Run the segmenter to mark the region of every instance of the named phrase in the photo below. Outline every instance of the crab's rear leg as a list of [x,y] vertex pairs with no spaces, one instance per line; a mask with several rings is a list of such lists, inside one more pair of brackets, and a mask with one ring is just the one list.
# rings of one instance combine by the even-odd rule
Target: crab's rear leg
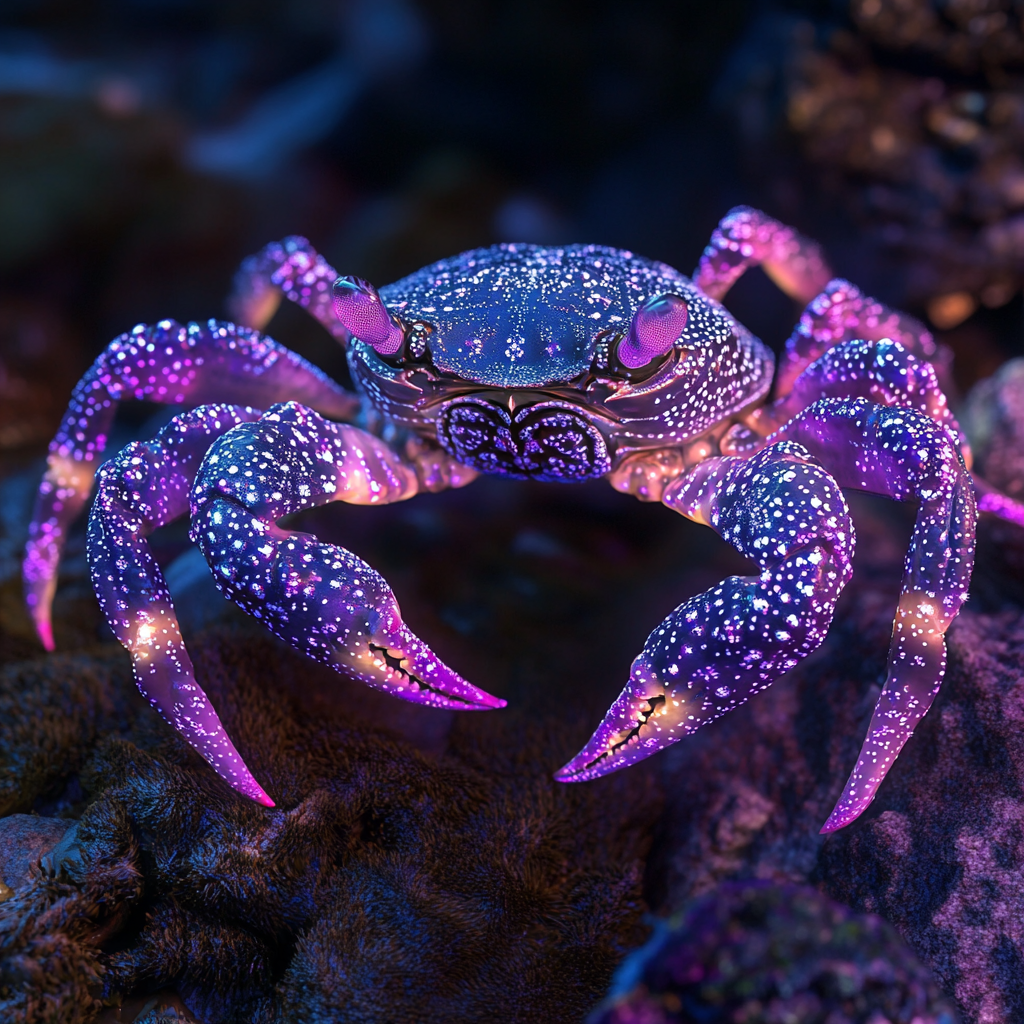
[[808,367],[831,349],[853,340],[875,342],[886,339],[895,341],[919,360],[934,361],[940,356],[940,351],[931,334],[921,322],[906,314],[891,308],[866,295],[848,281],[837,278],[828,282],[826,286],[808,305],[787,342],[779,363],[774,385],[775,395],[780,398],[789,395],[795,383]]
[[53,649],[50,611],[57,580],[57,571],[68,528],[85,506],[119,402],[130,398],[177,405],[199,405],[205,402],[232,402],[261,408],[293,398],[336,418],[349,418],[359,408],[358,398],[342,389],[311,364],[278,343],[250,329],[218,321],[184,325],[168,320],[152,326],[139,325],[110,344],[74,389],[68,410],[49,449],[47,468],[36,499],[23,566],[26,601],[44,647]]
[[761,567],[758,575],[731,578],[682,604],[653,632],[632,667],[630,680],[582,751],[555,775],[562,781],[588,780],[630,765],[675,742],[742,703],[819,646],[828,629],[837,597],[850,576],[854,535],[845,501],[836,481],[798,444],[783,442],[766,448],[746,460],[735,457],[709,458],[665,489],[663,503],[696,521],[710,526]]
[[832,275],[819,245],[761,211],[745,206],[740,206],[729,211],[716,228],[693,275],[694,282],[710,297],[721,300],[747,269],[760,265],[783,292],[803,303],[808,303],[823,290]]
[[137,686],[153,706],[236,790],[269,807],[274,805],[247,768],[224,729],[210,701],[196,681],[164,578],[146,539],[153,530],[187,512],[190,488],[201,458],[213,440],[239,424],[257,419],[260,413],[252,409],[210,404],[173,419],[152,441],[132,443],[99,470],[97,495],[89,520],[88,547],[91,574],[98,600],[116,637],[131,653]]
[[694,281],[709,296],[721,300],[747,269],[760,265],[785,294],[808,304],[781,357],[775,381],[775,396],[787,396],[798,376],[827,350],[848,340],[896,340],[920,359],[933,360],[942,355],[931,334],[920,321],[866,296],[854,284],[839,278],[833,279],[820,247],[790,227],[751,207],[735,207],[721,220],[694,273]]
[[[412,465],[373,435],[352,426],[328,422],[307,408],[289,403],[272,408],[261,420],[232,431],[212,447],[198,474],[192,495],[192,530],[222,592],[296,649],[368,684],[413,702],[460,710],[477,710],[501,707],[506,703],[469,684],[447,666],[404,624],[394,595],[382,576],[348,550],[280,527],[276,521],[292,512],[333,501],[376,505],[410,498],[426,485]],[[446,480],[429,486],[460,486],[475,475],[448,459],[441,468]]]
[[231,296],[228,301],[230,313],[239,322],[261,330],[271,320],[283,296],[307,310],[342,344],[347,342],[350,335],[334,313],[332,303],[332,286],[340,275],[302,236],[288,236],[280,242],[270,243],[257,253],[245,259],[235,277]]
[[977,512],[973,482],[960,453],[950,434],[918,411],[874,405],[865,398],[821,400],[793,419],[774,436],[799,442],[815,455],[843,486],[879,493],[896,500],[920,502],[907,558],[889,655],[887,679],[879,697],[858,761],[836,806],[822,830],[830,833],[854,820],[869,805],[885,775],[937,693],[945,670],[945,632],[967,595],[973,563]]
[[918,357],[899,341],[885,338],[879,340],[849,339],[829,348],[799,375],[787,390],[788,394],[753,414],[753,423],[763,419],[767,429],[777,429],[822,398],[865,398],[877,404],[917,410],[945,429],[954,440],[969,466],[971,460],[969,444],[951,411],[946,396],[940,387],[934,365]]

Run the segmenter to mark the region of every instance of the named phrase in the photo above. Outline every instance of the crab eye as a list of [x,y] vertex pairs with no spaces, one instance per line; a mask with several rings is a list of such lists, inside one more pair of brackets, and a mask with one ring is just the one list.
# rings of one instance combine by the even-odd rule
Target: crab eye
[[377,353],[383,356],[393,356],[399,353],[403,345],[404,335],[403,329],[390,314],[376,289],[366,281],[355,277],[345,276],[339,278],[333,285],[333,303],[336,316],[350,334],[371,345]]
[[677,295],[665,293],[653,296],[644,301],[634,314],[628,331],[619,341],[615,354],[619,363],[629,371],[645,368],[669,354],[673,349],[687,323],[688,311],[686,300]]

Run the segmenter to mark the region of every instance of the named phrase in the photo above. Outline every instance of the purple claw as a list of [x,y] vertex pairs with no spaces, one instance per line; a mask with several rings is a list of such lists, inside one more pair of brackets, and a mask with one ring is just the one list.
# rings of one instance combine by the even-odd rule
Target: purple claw
[[389,356],[397,354],[401,349],[404,342],[404,333],[401,327],[394,322],[376,289],[370,283],[355,277],[343,276],[334,283],[333,298],[335,314],[350,334],[369,344],[381,355]]
[[671,351],[687,324],[688,308],[684,299],[674,294],[660,294],[649,298],[638,308],[632,319],[629,330],[618,347],[617,356],[620,362],[629,369],[636,369]]
[[633,664],[630,681],[609,709],[600,725],[579,753],[553,775],[560,782],[588,781],[629,766],[676,742],[697,729],[716,715],[702,692],[693,693],[687,688],[668,688],[641,656]]
[[419,490],[414,471],[375,436],[352,426],[330,423],[306,408],[290,403],[272,408],[258,423],[246,425],[212,445],[198,474],[192,496],[192,534],[211,566],[220,591],[303,654],[403,699],[432,706],[461,710],[480,710],[504,707],[505,702],[470,684],[442,662],[403,622],[397,602],[384,578],[348,550],[276,526],[278,519],[298,510],[338,500],[362,504],[386,503],[410,497]]
[[584,748],[554,776],[564,782],[585,781],[624,768],[673,743],[746,701],[820,645],[829,627],[835,603],[852,570],[853,531],[843,496],[834,480],[797,444],[783,443],[770,446],[746,460],[720,457],[708,459],[666,488],[663,502],[680,513],[713,528],[763,568],[758,576],[734,577],[679,606],[650,636],[641,654],[633,663],[630,681]]

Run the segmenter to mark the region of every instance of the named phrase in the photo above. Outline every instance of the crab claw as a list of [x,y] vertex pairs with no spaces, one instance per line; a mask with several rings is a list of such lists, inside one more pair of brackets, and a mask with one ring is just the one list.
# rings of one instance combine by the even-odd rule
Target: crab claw
[[688,310],[685,299],[673,294],[660,294],[648,298],[637,310],[632,319],[629,330],[619,346],[617,353],[619,361],[629,369],[636,369],[649,363],[654,359],[670,352],[678,340],[687,322]]
[[[277,635],[308,656],[373,687],[410,702],[455,710],[486,710],[504,707],[506,702],[469,683],[434,654],[428,645],[404,624],[395,595],[383,577],[354,554],[338,546],[321,543],[312,535],[284,530],[274,524],[261,524],[231,500],[216,496],[194,513],[195,537],[211,565],[216,583],[224,594],[263,622]],[[252,531],[249,539],[241,539],[246,528]]]
[[376,289],[366,281],[352,276],[342,276],[333,285],[333,303],[336,316],[350,334],[371,345],[379,354],[387,356],[395,355],[401,350],[404,340],[404,333],[401,327],[394,322]]
[[243,424],[213,443],[198,471],[191,497],[192,535],[210,565],[219,588],[230,599],[262,622],[275,634],[312,659],[408,701],[457,711],[504,708],[506,703],[469,683],[446,665],[403,622],[397,600],[386,580],[356,554],[306,533],[290,531],[277,524],[282,517],[332,500],[375,505],[409,498],[419,490],[415,472],[382,440],[352,425],[333,423],[295,402],[273,407],[258,422]]
[[[356,617],[365,619],[364,629],[349,628],[347,644],[334,649],[329,661],[332,666],[373,687],[410,702],[455,710],[486,710],[503,708],[507,703],[468,682],[436,656],[427,644],[412,632],[402,620],[396,600],[384,581],[380,593],[369,596],[372,585],[365,575],[362,581],[367,605],[356,611]],[[383,614],[375,611],[383,605]]]
[[630,680],[582,750],[553,776],[560,782],[589,781],[629,766],[650,756],[696,730],[715,714],[703,688],[666,687],[646,664],[642,655],[633,662]]

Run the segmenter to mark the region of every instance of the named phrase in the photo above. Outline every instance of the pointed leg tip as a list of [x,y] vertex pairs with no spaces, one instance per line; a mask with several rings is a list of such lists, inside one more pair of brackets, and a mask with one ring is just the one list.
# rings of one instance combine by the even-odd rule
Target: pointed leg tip
[[40,640],[44,648],[47,652],[53,652],[55,649],[55,645],[52,628],[52,624],[48,621],[36,621],[36,630]]
[[247,783],[240,786],[235,787],[241,794],[261,805],[268,808],[274,808],[276,805],[272,799],[259,785],[255,780],[250,778]]
[[856,821],[866,808],[866,803],[860,808],[839,805],[835,808],[819,831],[822,836],[841,830]]

